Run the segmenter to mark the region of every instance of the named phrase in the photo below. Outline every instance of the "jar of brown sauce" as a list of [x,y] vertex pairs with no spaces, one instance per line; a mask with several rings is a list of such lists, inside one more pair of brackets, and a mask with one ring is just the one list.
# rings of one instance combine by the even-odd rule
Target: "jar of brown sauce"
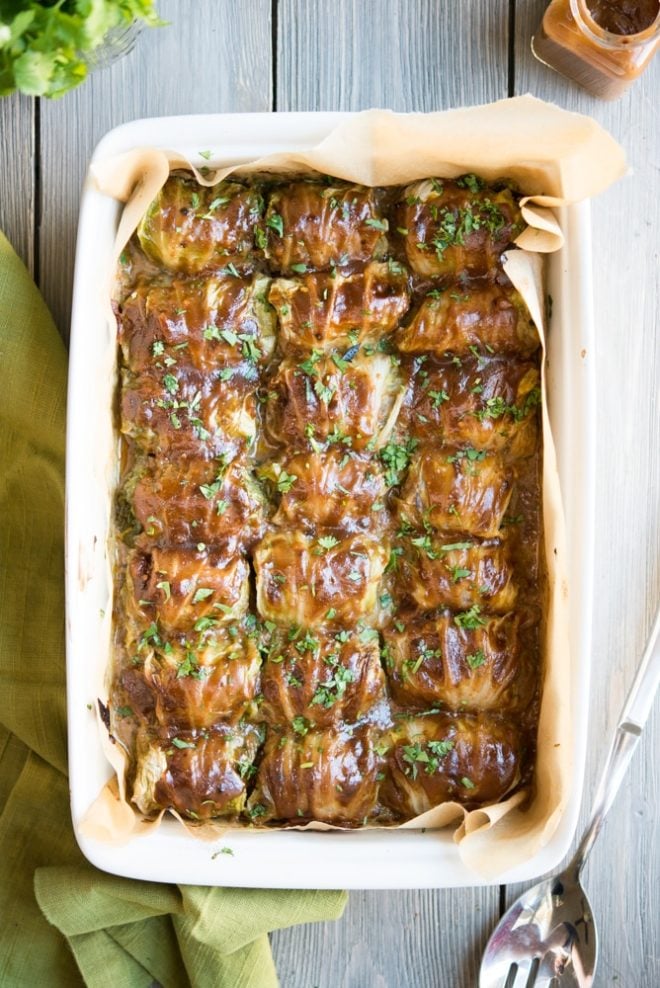
[[532,40],[532,51],[540,61],[572,79],[596,96],[605,99],[617,99],[646,68],[660,44],[660,0],[552,0],[546,11],[539,30]]

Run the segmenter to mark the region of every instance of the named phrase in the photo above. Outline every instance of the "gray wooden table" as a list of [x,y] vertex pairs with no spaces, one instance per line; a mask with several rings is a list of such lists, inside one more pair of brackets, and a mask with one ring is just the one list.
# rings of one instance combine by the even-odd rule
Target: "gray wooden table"
[[[596,547],[593,672],[586,796],[588,805],[621,700],[631,679],[660,591],[659,538],[660,436],[658,412],[660,279],[660,58],[620,103],[599,103],[535,62],[528,47],[545,5],[539,0],[161,0],[160,11],[172,26],[143,33],[135,52],[56,103],[16,97],[0,100],[0,225],[33,271],[65,339],[68,333],[76,222],[82,177],[93,147],[105,131],[133,117],[198,112],[293,110],[356,110],[374,106],[428,111],[528,92],[596,117],[625,145],[634,173],[593,203],[594,261],[596,296],[598,412]],[[342,921],[279,932],[272,941],[283,988],[472,988],[486,936],[516,889],[493,887],[475,890],[354,892]],[[660,898],[657,751],[660,722],[657,709],[585,878],[599,918],[602,948],[597,986],[656,988],[660,983]]]

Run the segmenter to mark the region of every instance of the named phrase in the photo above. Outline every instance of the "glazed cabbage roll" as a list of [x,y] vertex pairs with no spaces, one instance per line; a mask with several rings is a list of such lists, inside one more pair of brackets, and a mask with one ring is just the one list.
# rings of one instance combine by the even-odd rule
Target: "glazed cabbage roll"
[[403,385],[398,366],[389,356],[378,353],[367,356],[361,352],[342,369],[329,357],[315,350],[307,359],[298,363],[284,360],[270,383],[266,408],[266,427],[272,440],[293,449],[314,448],[322,443],[338,443],[353,450],[362,450],[370,443],[377,445],[384,441],[392,428],[403,397]]
[[143,729],[138,736],[137,748],[138,752],[132,799],[143,814],[149,815],[163,809],[174,809],[183,816],[196,820],[206,820],[218,817],[235,817],[243,810],[246,800],[246,781],[253,773],[253,766],[260,739],[259,733],[252,728],[219,727],[210,732],[183,732],[170,729],[153,730]]
[[429,291],[410,321],[397,332],[396,343],[401,351],[413,353],[431,353],[440,356],[447,354],[468,355],[472,346],[488,354],[528,357],[537,350],[540,344],[539,336],[525,303],[517,291],[494,285],[478,288],[450,288]]
[[389,551],[382,541],[367,535],[354,535],[341,539],[332,534],[318,534],[316,538],[297,532],[276,531],[267,535],[256,548],[253,561],[256,573],[257,607],[262,619],[312,628],[328,625],[351,627],[360,619],[368,622],[376,610],[379,582],[388,561]]
[[272,483],[281,494],[280,506],[273,520],[279,526],[313,531],[319,528],[327,528],[344,532],[382,531],[387,521],[384,499],[386,490],[383,474],[378,462],[366,456],[348,452],[343,447],[338,449],[331,448],[326,452],[312,452],[302,453],[285,461],[282,466],[271,467]]
[[482,608],[497,613],[505,613],[513,607],[517,596],[517,587],[514,577],[514,569],[506,544],[497,541],[479,542],[471,540],[447,542],[435,535],[418,532],[407,537],[406,546],[397,569],[397,576],[400,592],[413,600],[420,610],[427,611],[437,608],[450,608],[457,611],[468,611],[476,606],[477,612]]
[[256,402],[254,393],[257,374],[254,367],[241,365],[228,380],[221,370],[209,375],[189,368],[176,366],[161,370],[154,368],[135,376],[124,370],[121,403],[121,432],[133,440],[144,452],[169,457],[215,458],[221,456],[231,459],[251,446],[256,435]]
[[155,263],[173,271],[188,273],[197,273],[206,269],[227,269],[231,274],[233,262],[245,258],[254,248],[255,230],[263,208],[263,201],[257,190],[232,181],[224,181],[212,187],[200,186],[191,174],[172,173],[152,203],[137,227],[137,235],[143,251]]
[[440,714],[402,721],[401,732],[405,735],[396,741],[387,758],[386,778],[381,785],[380,795],[382,802],[398,815],[406,819],[416,816],[446,801],[454,801],[472,806],[482,805],[500,800],[519,782],[523,745],[515,728],[488,714],[470,715]]
[[484,538],[494,538],[500,534],[500,527],[511,498],[513,485],[510,471],[499,454],[489,454],[477,459],[470,459],[467,455],[459,456],[456,450],[425,444],[413,455],[400,500],[400,511],[403,517],[418,527],[428,526],[437,530],[470,534]]
[[303,274],[309,271],[322,271],[348,262],[352,265],[363,264],[386,255],[388,221],[381,216],[374,190],[360,186],[332,186],[311,182],[300,181],[274,190],[270,194],[265,222],[267,239],[265,253],[272,269],[284,274]]
[[474,176],[465,176],[457,181],[441,179],[424,180],[409,186],[405,189],[397,211],[397,230],[403,234],[408,263],[416,274],[432,277],[459,277],[463,281],[496,275],[501,254],[523,230],[524,226],[516,199],[509,189],[496,190],[488,187]]
[[248,546],[261,534],[263,528],[265,499],[261,488],[243,461],[239,459],[227,464],[224,459],[171,462],[146,457],[139,461],[125,487],[126,494],[146,539],[164,545],[194,545],[231,542],[238,549]]
[[411,434],[421,441],[427,439],[453,446],[493,452],[506,449],[510,458],[530,456],[536,449],[537,427],[537,408],[541,399],[539,368],[533,363],[471,358],[457,363],[441,364],[432,360],[424,361],[417,369],[405,405]]
[[263,717],[274,725],[288,723],[292,732],[304,737],[310,729],[323,729],[344,723],[351,724],[383,715],[382,705],[385,700],[385,679],[381,664],[378,632],[366,626],[359,630],[343,630],[335,633],[306,631],[294,625],[288,631],[278,630],[272,635],[262,673],[262,689],[264,700],[260,709]]
[[276,308],[279,324],[279,344],[285,353],[307,353],[314,348],[325,351],[340,346],[345,351],[342,359],[347,359],[355,347],[374,337],[379,339],[393,331],[408,308],[410,299],[407,283],[407,274],[401,266],[384,263],[371,263],[361,272],[346,275],[310,274],[294,279],[276,279],[270,288],[269,301]]
[[131,550],[128,557],[127,612],[146,623],[155,622],[166,632],[177,631],[189,631],[203,619],[211,619],[219,625],[238,620],[247,612],[249,592],[249,566],[242,556],[215,550],[153,548],[147,550],[139,549]]
[[514,709],[531,702],[534,682],[529,656],[525,656],[519,633],[519,616],[513,612],[501,617],[483,616],[483,624],[469,621],[467,627],[457,623],[454,615],[445,614],[429,619],[413,621],[386,630],[384,653],[393,698],[404,707],[431,708],[442,705],[454,710],[481,711],[498,711]]
[[260,824],[274,822],[302,824],[311,820],[349,827],[363,824],[373,812],[376,804],[378,785],[376,779],[378,764],[369,730],[363,727],[351,733],[332,730],[281,734],[271,729],[268,734],[257,775],[255,788],[248,801],[248,812],[253,822]]
[[151,712],[160,725],[185,730],[208,728],[219,722],[236,722],[250,709],[259,691],[260,658],[255,638],[244,633],[232,634],[223,628],[216,632],[174,636],[165,641],[157,634],[155,644],[152,636],[136,654],[136,662],[122,672],[121,681],[134,714],[147,718]]
[[262,364],[271,355],[275,341],[275,314],[266,297],[270,279],[260,274],[249,280],[227,275],[209,275],[164,283],[142,282],[117,308],[119,336],[125,364],[135,373],[154,367],[166,371],[170,367],[183,363],[202,371],[236,367],[244,361],[255,364]]

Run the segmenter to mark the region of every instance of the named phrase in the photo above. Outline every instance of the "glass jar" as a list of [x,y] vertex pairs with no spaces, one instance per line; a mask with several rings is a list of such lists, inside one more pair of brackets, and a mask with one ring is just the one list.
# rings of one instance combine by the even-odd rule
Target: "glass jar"
[[[608,100],[619,98],[634,80],[645,70],[660,44],[660,7],[655,0],[641,0],[627,4],[631,16],[621,18],[606,0],[552,0],[546,11],[539,30],[532,40],[532,51],[538,60],[575,81],[597,97]],[[629,34],[621,33],[627,27],[635,32]]]

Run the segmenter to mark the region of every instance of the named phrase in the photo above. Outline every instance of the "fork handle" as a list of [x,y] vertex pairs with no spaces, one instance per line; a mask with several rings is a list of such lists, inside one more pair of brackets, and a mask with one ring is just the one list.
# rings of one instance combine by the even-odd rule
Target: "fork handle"
[[567,868],[578,876],[590,852],[623,780],[651,709],[660,679],[660,611],[659,607],[636,675],[625,701],[619,721],[600,780],[590,821],[574,856]]

